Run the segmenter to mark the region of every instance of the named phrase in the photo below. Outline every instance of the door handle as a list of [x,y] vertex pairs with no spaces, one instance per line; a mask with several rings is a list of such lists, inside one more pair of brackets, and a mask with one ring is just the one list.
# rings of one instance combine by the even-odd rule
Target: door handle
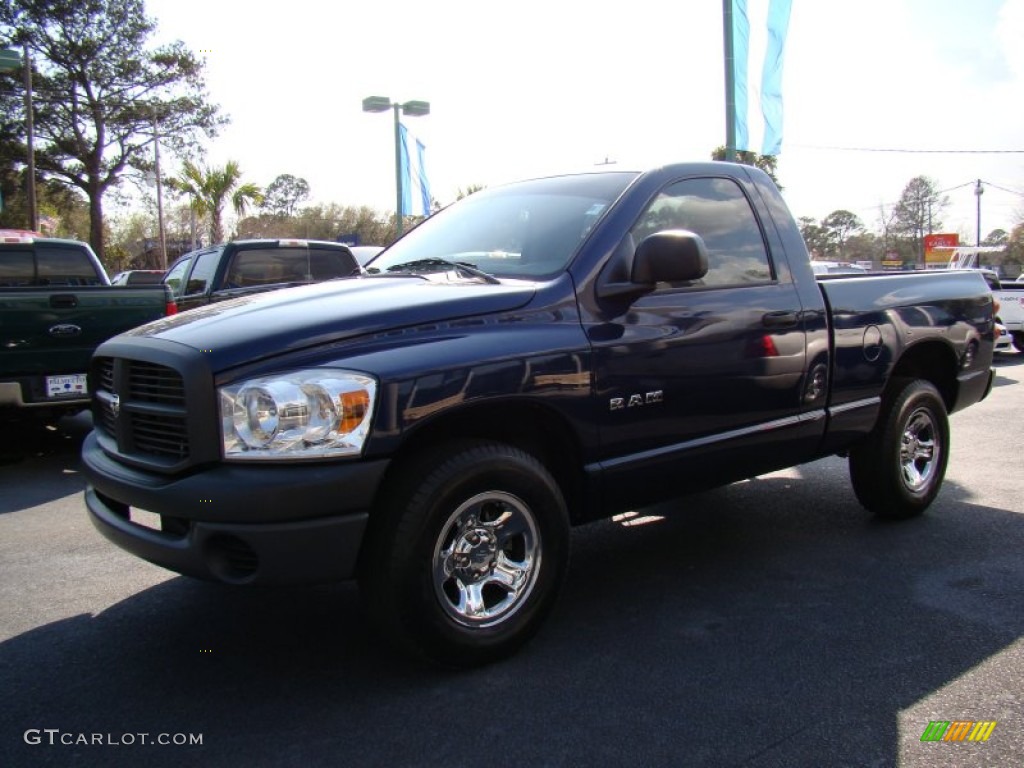
[[64,308],[62,309],[74,308],[78,306],[78,300],[76,295],[72,294],[55,294],[50,296],[49,301],[50,306],[55,309]]
[[767,313],[762,316],[762,323],[765,328],[782,329],[795,327],[798,323],[799,317],[798,313],[794,311],[777,311]]

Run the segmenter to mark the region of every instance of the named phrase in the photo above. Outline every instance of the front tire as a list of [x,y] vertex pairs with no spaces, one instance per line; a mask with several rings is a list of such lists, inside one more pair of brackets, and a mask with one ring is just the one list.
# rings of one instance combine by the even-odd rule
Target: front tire
[[360,588],[369,617],[389,640],[414,653],[447,666],[470,667],[491,662],[513,653],[537,632],[556,599],[568,563],[569,527],[565,503],[557,483],[536,458],[512,446],[484,441],[460,441],[438,447],[399,470],[397,485],[374,514],[360,569]]
[[886,409],[872,432],[851,450],[849,461],[850,474],[855,494],[862,505],[878,517],[892,519],[906,519],[922,514],[937,496],[945,474],[949,453],[949,425],[944,401],[935,386],[928,381],[907,379],[893,382],[892,394],[882,404]]
[[1013,332],[1012,335],[1012,343],[1016,350],[1020,352],[1024,353],[1024,332]]

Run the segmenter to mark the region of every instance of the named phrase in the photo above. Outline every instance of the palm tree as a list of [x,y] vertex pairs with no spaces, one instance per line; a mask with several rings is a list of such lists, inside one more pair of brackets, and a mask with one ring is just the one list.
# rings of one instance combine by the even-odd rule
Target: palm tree
[[251,183],[240,184],[241,172],[238,161],[229,160],[223,168],[210,168],[186,160],[183,165],[181,176],[168,180],[168,185],[177,191],[189,195],[191,209],[200,217],[209,216],[211,244],[219,243],[224,239],[222,219],[224,207],[229,196],[235,213],[242,216],[248,204],[258,205],[264,198],[259,187]]

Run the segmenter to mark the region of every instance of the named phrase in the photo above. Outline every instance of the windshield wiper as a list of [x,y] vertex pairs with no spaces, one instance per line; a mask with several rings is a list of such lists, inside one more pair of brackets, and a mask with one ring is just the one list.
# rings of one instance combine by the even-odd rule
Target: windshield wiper
[[483,279],[486,283],[501,284],[499,279],[479,269],[475,265],[465,262],[448,260],[434,257],[404,262],[387,268],[387,272],[415,271],[416,268],[427,267],[454,267],[455,269],[469,275]]

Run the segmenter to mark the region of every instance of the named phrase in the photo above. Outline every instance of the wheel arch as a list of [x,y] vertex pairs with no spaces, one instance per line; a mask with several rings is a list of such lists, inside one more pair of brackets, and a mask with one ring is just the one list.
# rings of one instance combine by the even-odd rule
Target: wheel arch
[[541,403],[525,400],[519,401],[501,400],[472,404],[445,412],[411,431],[398,450],[382,482],[383,489],[424,452],[433,449],[440,444],[458,440],[484,440],[508,444],[532,455],[544,465],[554,478],[562,493],[572,521],[580,520],[580,505],[585,496],[582,449],[579,437],[569,421],[562,413]]
[[939,392],[948,412],[952,411],[956,403],[958,386],[957,375],[959,364],[956,353],[950,345],[942,341],[934,340],[919,343],[907,349],[899,359],[891,371],[885,389],[885,397],[890,397],[903,379],[920,379],[932,383]]

